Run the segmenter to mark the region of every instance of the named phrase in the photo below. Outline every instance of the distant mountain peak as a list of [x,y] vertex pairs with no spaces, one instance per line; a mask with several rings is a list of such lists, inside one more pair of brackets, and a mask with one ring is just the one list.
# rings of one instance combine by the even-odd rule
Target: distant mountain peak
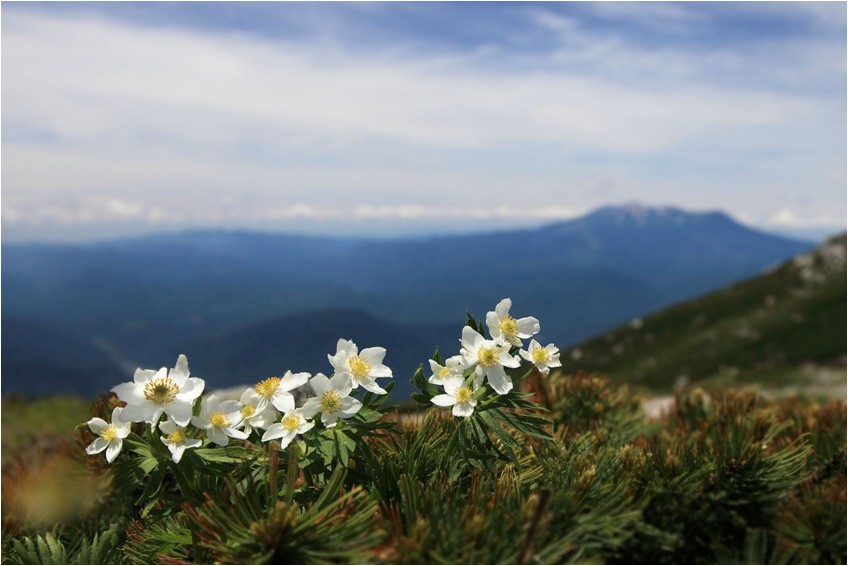
[[666,229],[687,226],[711,226],[716,228],[743,227],[726,213],[717,210],[702,212],[687,211],[673,206],[651,206],[636,202],[631,202],[620,205],[611,205],[598,208],[579,218],[555,224],[549,227],[557,231],[566,231],[590,229],[618,229],[657,227]]

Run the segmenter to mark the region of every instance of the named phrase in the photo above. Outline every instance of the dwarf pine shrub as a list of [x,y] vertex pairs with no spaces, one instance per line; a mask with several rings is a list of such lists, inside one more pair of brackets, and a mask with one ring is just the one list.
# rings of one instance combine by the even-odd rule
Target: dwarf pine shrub
[[[393,375],[383,363],[385,350],[341,339],[329,357],[330,375],[301,372],[261,379],[237,400],[205,395],[203,379],[191,376],[184,355],[171,369],[143,370],[92,405],[93,418],[78,428],[79,443],[3,469],[3,560],[8,563],[660,563],[844,563],[846,559],[846,463],[845,404],[840,400],[821,405],[792,400],[768,400],[746,391],[679,392],[667,414],[650,419],[642,412],[639,398],[599,376],[561,372],[558,348],[534,341],[540,323],[533,317],[513,318],[508,298],[486,315],[485,324],[468,315],[458,354],[444,359],[439,352],[412,377],[414,406],[400,411],[386,403]],[[50,513],[50,492],[60,500],[57,513]],[[57,477],[50,469],[74,470]]]

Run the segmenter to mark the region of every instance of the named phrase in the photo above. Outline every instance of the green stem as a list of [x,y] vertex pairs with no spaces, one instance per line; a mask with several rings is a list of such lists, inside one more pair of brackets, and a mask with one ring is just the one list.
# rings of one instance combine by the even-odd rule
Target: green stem
[[269,494],[269,509],[272,510],[277,499],[277,473],[279,465],[279,450],[277,442],[273,441],[268,443],[269,469],[269,480],[268,484]]
[[287,506],[291,506],[298,473],[299,447],[296,440],[293,440],[289,445],[289,457],[287,473],[287,477],[286,502]]

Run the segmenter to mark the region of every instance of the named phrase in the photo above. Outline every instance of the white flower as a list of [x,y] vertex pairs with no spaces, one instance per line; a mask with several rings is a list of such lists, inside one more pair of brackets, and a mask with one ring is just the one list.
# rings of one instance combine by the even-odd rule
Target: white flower
[[128,421],[135,422],[145,421],[151,424],[151,431],[164,413],[180,426],[186,426],[191,420],[193,403],[201,394],[205,386],[204,380],[190,376],[186,355],[181,354],[178,358],[175,368],[169,370],[163,367],[158,371],[137,369],[134,376],[134,381],[121,384],[112,389],[120,400],[128,403],[121,417]]
[[254,389],[259,396],[259,403],[256,407],[256,411],[263,411],[270,402],[279,412],[287,412],[295,408],[295,401],[291,391],[305,384],[311,375],[305,372],[294,374],[288,370],[283,377],[270,377],[256,384]]
[[514,346],[521,347],[522,345],[521,339],[526,339],[539,332],[540,328],[539,321],[533,317],[525,317],[517,320],[508,314],[511,307],[511,299],[505,298],[496,305],[495,311],[489,311],[486,316],[486,322],[493,340],[501,340]]
[[330,428],[336,425],[339,418],[350,418],[360,410],[362,403],[349,395],[352,389],[349,377],[343,374],[335,374],[331,380],[324,375],[318,372],[310,381],[310,385],[317,396],[307,400],[301,409],[301,413],[305,419],[311,420],[317,412],[321,412],[321,419],[326,428]]
[[493,340],[487,340],[475,330],[469,326],[465,326],[462,331],[461,348],[460,352],[469,367],[476,365],[475,374],[479,377],[485,377],[494,390],[500,394],[507,394],[513,387],[512,380],[507,374],[504,368],[515,368],[520,366],[520,361],[518,357],[509,355],[509,346]]
[[449,358],[445,361],[445,365],[443,366],[434,360],[428,360],[433,374],[428,380],[430,384],[443,385],[448,381],[464,381],[464,371],[467,367],[463,358],[460,354]]
[[191,422],[195,427],[205,430],[208,438],[213,442],[222,446],[227,446],[231,437],[237,439],[246,439],[250,434],[236,429],[242,419],[240,403],[232,400],[222,401],[213,394],[204,399],[199,416],[191,416]]
[[280,450],[285,449],[298,434],[302,434],[313,428],[315,423],[311,420],[307,420],[303,414],[303,409],[296,409],[285,414],[280,422],[270,425],[262,437],[263,442],[276,439],[280,439]]
[[160,430],[168,436],[159,437],[168,448],[172,454],[173,462],[178,463],[181,459],[186,448],[196,448],[202,445],[202,440],[191,438],[187,436],[185,427],[181,427],[172,420],[168,420],[158,424]]
[[452,415],[459,417],[467,417],[471,416],[477,403],[472,397],[474,392],[471,387],[461,382],[450,381],[445,384],[445,389],[446,393],[434,396],[431,400],[435,405],[442,407],[448,407],[452,406]]
[[561,367],[560,356],[559,349],[552,343],[543,348],[534,338],[530,343],[528,350],[520,350],[519,353],[522,358],[533,363],[540,372],[547,375],[552,367]]
[[241,425],[246,433],[250,434],[254,428],[261,429],[265,429],[276,419],[276,412],[272,406],[267,406],[267,400],[265,409],[259,410],[258,408],[262,403],[262,397],[256,392],[254,388],[248,388],[243,393],[240,399],[242,420]]
[[103,419],[97,417],[90,419],[87,423],[90,430],[98,436],[86,449],[86,453],[90,455],[99,453],[105,450],[107,462],[110,463],[115,459],[122,449],[123,439],[127,437],[130,433],[131,423],[121,419],[123,408],[117,407],[112,411],[111,424],[107,424]]
[[335,355],[328,355],[328,359],[334,368],[336,375],[343,375],[349,377],[353,389],[357,389],[360,385],[368,391],[377,394],[386,394],[387,392],[376,383],[375,378],[392,377],[392,370],[382,363],[386,353],[385,348],[379,347],[364,348],[360,353],[355,343],[348,340],[340,339],[337,344],[337,351]]

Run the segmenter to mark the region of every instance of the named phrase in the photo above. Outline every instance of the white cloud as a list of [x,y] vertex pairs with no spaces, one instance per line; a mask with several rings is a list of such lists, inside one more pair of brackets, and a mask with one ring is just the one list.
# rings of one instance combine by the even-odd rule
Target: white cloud
[[803,214],[791,209],[782,209],[762,223],[767,226],[781,228],[802,228],[835,227],[844,226],[845,221],[845,217],[841,214],[835,211],[830,213],[807,215]]
[[618,84],[559,73],[485,72],[467,68],[460,58],[433,68],[428,60],[358,60],[239,36],[209,37],[184,31],[143,29],[96,20],[70,22],[16,15],[17,24],[4,34],[5,119],[24,128],[52,131],[77,143],[144,143],[142,135],[154,142],[179,143],[195,150],[231,149],[241,141],[255,141],[278,149],[316,151],[378,141],[409,143],[450,149],[502,147],[529,142],[637,153],[667,149],[718,127],[745,127],[780,124],[806,111],[809,101],[755,92],[713,92],[685,85],[666,92],[635,89]]
[[[844,123],[833,123],[834,109],[844,113],[844,99],[692,80],[701,61],[669,50],[643,51],[616,41],[593,38],[574,21],[536,9],[536,24],[569,36],[567,47],[536,66],[480,64],[479,54],[446,56],[346,53],[332,46],[266,40],[244,35],[134,26],[96,17],[51,18],[38,13],[3,12],[3,221],[93,223],[105,217],[160,223],[289,218],[428,219],[499,218],[517,214],[527,218],[563,219],[604,201],[587,186],[596,178],[620,176],[638,201],[685,202],[671,180],[632,162],[645,158],[672,161],[682,154],[740,161],[759,151],[788,152],[796,174],[838,181],[844,171]],[[741,59],[722,53],[724,69],[731,69]],[[576,61],[603,71],[601,77],[571,65]],[[663,17],[691,23],[668,6]],[[805,58],[798,54],[792,68],[804,68]],[[585,164],[573,156],[583,154],[595,156]],[[517,200],[552,204],[515,206]],[[816,45],[819,55],[832,55],[831,49]],[[645,77],[663,77],[655,84]]]

